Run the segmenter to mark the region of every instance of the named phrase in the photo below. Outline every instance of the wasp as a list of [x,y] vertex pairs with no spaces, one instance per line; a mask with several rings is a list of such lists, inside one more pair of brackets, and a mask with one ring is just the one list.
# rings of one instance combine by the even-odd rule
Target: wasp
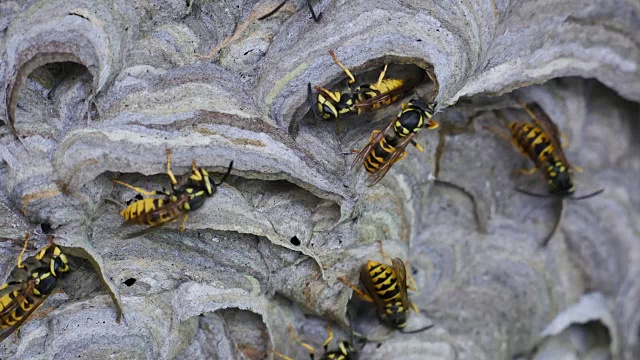
[[350,70],[340,62],[333,50],[328,50],[336,64],[342,68],[348,77],[349,91],[345,92],[335,91],[331,91],[319,86],[315,86],[317,93],[314,104],[312,91],[310,82],[308,85],[308,102],[316,118],[321,118],[325,120],[337,119],[340,115],[349,114],[360,114],[364,111],[369,110],[375,110],[388,105],[398,100],[399,98],[409,87],[406,81],[401,79],[385,78],[388,67],[386,64],[381,72],[375,84],[362,84],[353,90],[349,87],[357,81]]
[[[270,12],[258,18],[258,20],[262,20],[266,19],[274,14],[282,8],[288,1],[289,0],[284,0]],[[306,0],[307,4],[310,11],[313,19],[316,23],[320,21],[322,17],[322,13],[318,13],[318,15],[317,16],[309,0]]]
[[[333,332],[332,332],[329,324],[327,324],[327,332],[328,336],[323,345],[324,349],[324,352],[320,360],[358,360],[358,351],[352,346],[353,338],[351,342],[345,341],[339,341],[338,348],[330,351],[328,349],[329,344],[333,339]],[[299,339],[291,325],[288,328],[291,337],[302,346],[309,351],[311,360],[315,360],[315,348]],[[273,354],[285,360],[293,360],[291,358],[279,353],[274,350]]]
[[415,291],[416,287],[415,282],[411,276],[407,274],[404,262],[399,258],[390,259],[383,250],[381,241],[379,241],[380,251],[382,255],[391,265],[384,264],[376,261],[370,260],[361,268],[360,279],[366,290],[366,293],[349,281],[341,277],[337,278],[353,289],[358,296],[365,301],[372,302],[376,305],[378,318],[384,324],[405,333],[417,333],[430,329],[434,325],[429,325],[418,329],[409,331],[405,330],[410,312],[410,310],[418,312],[417,306],[408,300],[407,289]]
[[10,276],[12,280],[0,287],[0,341],[4,340],[12,333],[18,330],[21,325],[26,322],[31,314],[38,309],[55,288],[59,277],[70,271],[68,259],[58,246],[54,244],[53,240],[34,257],[23,260],[23,256],[28,244],[29,234],[26,234],[22,250],[18,257],[17,266],[12,272]]
[[369,186],[372,186],[379,182],[386,174],[394,163],[402,159],[406,156],[405,148],[410,143],[414,145],[420,152],[425,150],[417,143],[413,139],[418,132],[425,126],[429,131],[438,128],[439,124],[435,121],[432,118],[436,104],[432,103],[427,104],[418,99],[412,99],[407,103],[402,105],[402,109],[398,115],[394,118],[383,131],[374,130],[371,135],[369,142],[357,155],[352,164],[352,168],[363,164],[366,170],[370,175]]
[[180,187],[171,169],[171,149],[167,149],[167,171],[172,187],[171,192],[163,191],[147,191],[115,179],[114,182],[127,187],[136,191],[144,196],[127,206],[120,214],[125,219],[125,223],[132,223],[151,226],[147,229],[126,235],[125,238],[131,238],[139,236],[153,229],[175,220],[183,216],[181,231],[183,231],[190,211],[194,211],[201,207],[207,198],[213,196],[218,188],[226,179],[233,167],[233,160],[229,165],[227,171],[219,183],[212,182],[207,171],[203,167],[197,168],[195,159],[192,163],[192,172],[186,183]]
[[587,199],[602,193],[604,188],[590,194],[574,198],[575,186],[573,182],[573,169],[581,173],[580,167],[570,164],[566,158],[559,140],[560,132],[555,124],[537,104],[529,106],[521,100],[517,99],[520,105],[534,121],[534,123],[524,121],[518,122],[511,122],[509,126],[510,132],[509,136],[496,128],[489,128],[502,137],[507,139],[525,156],[535,163],[534,168],[516,170],[515,172],[531,175],[540,170],[547,181],[549,195],[533,193],[522,189],[515,189],[525,194],[538,197],[559,197],[564,198],[569,197],[573,200]]

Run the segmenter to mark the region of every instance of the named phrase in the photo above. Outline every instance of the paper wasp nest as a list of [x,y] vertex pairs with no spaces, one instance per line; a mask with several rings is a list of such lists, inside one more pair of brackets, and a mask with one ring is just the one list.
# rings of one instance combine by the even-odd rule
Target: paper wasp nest
[[[14,268],[23,234],[50,223],[60,245],[74,251],[75,274],[62,281],[63,292],[50,296],[34,319],[24,325],[16,342],[9,338],[0,345],[1,359],[53,358],[120,359],[264,359],[272,348],[295,359],[307,358],[307,351],[289,337],[289,324],[321,353],[326,319],[331,321],[338,341],[349,337],[345,312],[352,291],[336,279],[340,275],[356,281],[359,268],[368,259],[381,260],[376,241],[381,239],[388,254],[407,259],[419,289],[409,297],[424,311],[411,317],[410,326],[433,322],[435,328],[412,336],[384,330],[371,313],[356,314],[355,330],[383,340],[366,343],[363,359],[558,359],[565,353],[587,358],[633,359],[640,351],[640,224],[640,125],[638,121],[640,93],[640,3],[636,1],[457,1],[391,0],[311,1],[323,20],[313,23],[304,2],[292,0],[269,19],[257,21],[280,1],[159,1],[4,0],[0,4],[0,96],[7,108],[0,131],[1,273],[5,276]],[[382,111],[326,122],[312,118],[307,101],[307,83],[331,88],[346,77],[327,52],[331,48],[356,75],[377,75],[384,64],[434,69],[439,85],[438,132],[423,131],[415,139],[426,148],[423,154],[411,148],[376,187],[364,187],[363,174],[349,170],[353,155],[342,155],[365,145],[373,129],[382,129],[398,111],[400,102]],[[604,194],[585,201],[565,201],[563,222],[547,248],[538,247],[558,216],[559,200],[529,197],[514,191],[516,186],[545,191],[541,176],[512,176],[510,171],[531,165],[506,141],[487,129],[527,116],[514,102],[514,95],[539,103],[570,139],[566,156],[585,171],[576,177],[579,194],[606,187]],[[200,210],[191,214],[182,234],[176,222],[136,239],[124,240],[119,210],[136,193],[112,182],[116,178],[150,190],[167,188],[166,148],[173,150],[172,166],[176,175],[187,174],[194,159],[217,179],[231,160],[235,161],[232,176]],[[111,294],[120,301],[124,319],[117,324]],[[8,122],[13,122],[22,142],[15,139]],[[197,58],[213,50],[212,59]],[[41,235],[37,249],[48,241]]]

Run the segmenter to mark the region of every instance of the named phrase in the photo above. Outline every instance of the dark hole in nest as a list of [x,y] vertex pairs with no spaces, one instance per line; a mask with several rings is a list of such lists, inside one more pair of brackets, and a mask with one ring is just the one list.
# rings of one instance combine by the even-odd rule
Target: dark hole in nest
[[45,223],[41,223],[43,224],[40,224],[41,229],[44,234],[50,234],[52,230],[52,228],[51,224]]
[[130,287],[131,286],[134,284],[135,284],[136,280],[135,278],[130,278],[128,279],[123,282],[126,286]]
[[291,244],[293,244],[295,246],[299,246],[301,243],[299,239],[298,240],[297,236],[293,236],[290,240]]

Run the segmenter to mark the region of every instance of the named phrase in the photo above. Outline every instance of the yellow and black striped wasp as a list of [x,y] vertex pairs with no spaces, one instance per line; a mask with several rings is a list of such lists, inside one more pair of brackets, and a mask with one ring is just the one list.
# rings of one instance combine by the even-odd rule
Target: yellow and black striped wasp
[[[270,12],[258,18],[258,20],[262,20],[266,19],[274,14],[282,8],[289,0],[284,0]],[[306,0],[307,4],[310,11],[313,19],[316,23],[320,21],[322,17],[322,13],[318,13],[318,15],[317,16],[311,4],[310,0]]]
[[[337,349],[328,351],[328,346],[333,338],[333,332],[331,331],[330,324],[327,322],[327,332],[328,336],[323,345],[324,348],[324,352],[320,360],[358,360],[358,352],[353,346],[353,331],[351,342],[345,341],[339,342]],[[309,351],[311,360],[315,360],[315,348],[299,339],[292,326],[289,326],[289,332],[291,337],[302,346]],[[274,355],[285,360],[294,360],[273,350]]]
[[130,188],[147,197],[136,200],[119,213],[124,217],[125,223],[132,223],[151,226],[147,229],[126,235],[125,238],[133,238],[141,235],[153,229],[175,220],[183,216],[181,231],[184,231],[184,227],[190,211],[194,211],[201,207],[207,198],[213,196],[217,189],[226,179],[233,167],[233,160],[229,165],[227,171],[219,183],[211,182],[208,172],[203,168],[197,168],[195,159],[192,163],[192,172],[185,185],[178,186],[178,182],[171,170],[171,149],[167,149],[167,174],[171,180],[172,192],[160,191],[147,191],[115,179],[114,182]]
[[379,182],[386,174],[394,163],[400,160],[406,156],[405,148],[410,143],[414,145],[420,152],[425,150],[417,143],[413,139],[418,132],[425,126],[429,131],[438,128],[439,124],[435,121],[432,118],[436,104],[432,103],[427,104],[418,99],[412,99],[407,104],[403,104],[401,112],[393,119],[383,131],[373,130],[369,142],[357,155],[352,164],[352,168],[363,164],[366,170],[370,175],[369,186],[372,186]]
[[[401,79],[385,78],[388,66],[386,65],[378,77],[378,81],[374,84],[362,84],[353,90],[349,87],[357,81],[350,70],[340,62],[333,50],[328,50],[336,64],[342,68],[347,75],[349,88],[349,92],[332,91],[319,86],[314,86],[317,91],[316,97],[314,103],[311,84],[308,82],[308,99],[309,105],[316,118],[321,118],[325,120],[337,119],[340,115],[349,114],[360,114],[364,111],[371,110],[375,110],[388,105],[398,100],[401,95],[411,87],[408,81]],[[414,86],[423,79],[411,82]]]
[[390,259],[383,250],[381,240],[379,243],[381,255],[392,264],[391,266],[376,261],[370,260],[361,268],[360,275],[360,280],[367,292],[364,292],[355,285],[342,277],[337,278],[353,289],[356,294],[362,299],[368,302],[372,302],[376,305],[378,318],[382,323],[403,333],[417,333],[430,329],[434,325],[429,325],[418,329],[409,331],[405,330],[410,312],[412,310],[418,313],[418,308],[408,298],[407,289],[415,291],[416,287],[415,282],[411,276],[407,274],[404,262],[399,258]]
[[[581,172],[580,168],[569,163],[565,156],[559,139],[561,135],[557,127],[537,103],[530,107],[521,100],[517,99],[520,105],[534,121],[532,123],[525,121],[509,123],[510,133],[491,127],[487,127],[492,131],[511,142],[524,156],[529,158],[535,165],[532,169],[518,169],[514,172],[531,175],[540,170],[547,182],[548,194],[540,194],[517,188],[515,190],[530,196],[547,198],[552,197],[574,200],[583,200],[601,194],[604,188],[587,195],[575,197],[575,186],[573,182],[573,170]],[[539,244],[544,247],[554,235],[561,222],[563,211],[563,202],[560,201],[560,214],[548,235]]]
[[4,340],[12,333],[18,330],[22,324],[26,322],[32,313],[38,309],[55,288],[59,277],[70,271],[68,259],[58,246],[54,244],[53,240],[36,255],[23,261],[23,256],[28,244],[29,234],[25,238],[23,248],[18,258],[17,265],[9,276],[10,281],[0,287],[0,341]]
[[581,172],[580,168],[569,163],[565,156],[559,140],[560,133],[557,127],[540,107],[536,104],[529,106],[521,100],[517,99],[520,105],[533,120],[533,124],[525,121],[509,123],[510,134],[506,134],[502,131],[491,127],[489,129],[508,140],[525,156],[534,162],[535,166],[530,169],[515,171],[524,174],[531,175],[540,170],[546,179],[549,193],[548,195],[534,193],[518,188],[516,190],[525,194],[538,197],[569,197],[573,200],[587,199],[602,193],[604,188],[590,194],[574,198],[575,186],[573,182],[573,170]]

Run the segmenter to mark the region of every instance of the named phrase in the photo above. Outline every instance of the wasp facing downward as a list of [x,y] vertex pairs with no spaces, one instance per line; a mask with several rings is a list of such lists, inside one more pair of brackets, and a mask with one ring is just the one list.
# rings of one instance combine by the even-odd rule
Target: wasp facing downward
[[412,139],[424,126],[429,130],[437,129],[439,125],[436,121],[432,120],[432,116],[434,112],[435,103],[427,104],[417,99],[413,99],[407,104],[403,104],[402,111],[389,124],[383,131],[374,130],[367,145],[359,152],[352,164],[352,168],[363,164],[366,170],[370,175],[369,187],[374,185],[384,177],[394,163],[400,160],[406,156],[405,148],[410,143],[414,145],[420,152],[424,149]]
[[555,196],[560,197],[572,197],[572,200],[580,200],[595,196],[601,193],[603,189],[590,194],[579,197],[573,197],[576,189],[573,180],[573,170],[580,172],[580,168],[570,164],[566,158],[559,140],[560,133],[557,127],[540,107],[539,105],[528,106],[519,99],[519,103],[535,123],[523,122],[513,122],[509,124],[510,131],[509,135],[495,128],[490,129],[509,141],[525,156],[535,163],[535,167],[529,169],[516,171],[526,174],[533,174],[540,170],[545,177],[550,195],[535,194],[521,189],[516,190],[529,195],[541,197]]
[[[341,277],[337,278],[353,289],[358,296],[368,302],[372,302],[376,305],[378,318],[384,324],[405,333],[415,333],[427,330],[434,325],[430,325],[416,330],[407,331],[403,329],[406,329],[409,314],[411,309],[418,313],[417,307],[413,303],[408,300],[407,289],[416,290],[415,282],[406,272],[404,262],[398,258],[390,259],[384,252],[380,241],[380,251],[384,258],[391,262],[391,266],[376,261],[370,260],[361,268],[360,279],[366,290],[365,293],[349,281]],[[407,279],[409,279],[410,285],[408,284]]]
[[[328,337],[324,343],[324,352],[320,360],[358,360],[358,353],[352,344],[353,338],[351,343],[346,341],[341,341],[338,345],[337,349],[329,351],[328,346],[333,338],[333,332],[332,332],[329,324],[327,324],[327,331]],[[296,334],[292,326],[289,326],[289,332],[291,337],[302,346],[309,351],[311,360],[315,360],[315,349],[310,345],[300,340]],[[285,360],[294,360],[290,358],[273,350],[274,355]]]
[[211,182],[208,172],[203,168],[197,168],[195,159],[192,163],[192,172],[186,183],[180,187],[171,169],[171,150],[167,149],[167,174],[171,180],[172,192],[158,191],[148,191],[117,180],[113,181],[134,190],[147,197],[138,200],[127,206],[121,213],[127,223],[132,223],[152,226],[148,229],[126,235],[125,238],[132,238],[143,234],[152,229],[173,221],[183,216],[181,231],[183,231],[188,216],[188,212],[197,210],[202,206],[207,198],[214,195],[217,187],[223,183],[232,170],[233,160],[229,165],[227,171],[219,183]]
[[23,249],[18,257],[17,266],[12,272],[9,278],[12,280],[0,287],[0,341],[2,341],[15,331],[19,329],[22,324],[26,322],[31,314],[38,309],[55,288],[59,277],[71,270],[66,256],[52,241],[34,257],[22,260],[23,256],[28,244],[29,234],[26,234]]
[[388,66],[386,65],[380,74],[378,80],[375,84],[361,84],[353,90],[349,87],[357,81],[351,71],[341,63],[331,49],[330,53],[335,63],[343,69],[349,78],[348,82],[349,88],[347,92],[332,91],[316,85],[317,95],[314,103],[310,82],[308,85],[308,98],[309,104],[316,118],[321,118],[325,120],[337,119],[340,115],[349,114],[360,114],[364,111],[369,110],[374,110],[390,104],[398,100],[401,95],[410,87],[405,80],[399,79],[385,78]]

